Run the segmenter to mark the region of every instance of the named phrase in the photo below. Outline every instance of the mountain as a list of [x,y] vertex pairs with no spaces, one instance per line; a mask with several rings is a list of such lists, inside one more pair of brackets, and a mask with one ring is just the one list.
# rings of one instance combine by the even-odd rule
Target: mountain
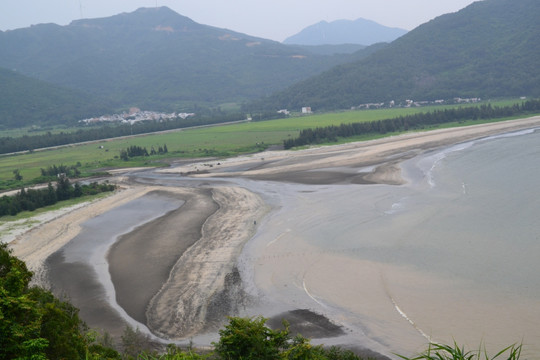
[[361,60],[337,66],[319,75],[299,83],[253,106],[258,107],[298,109],[303,106],[310,106],[314,109],[343,109],[365,103],[410,99],[421,100],[447,99],[455,97],[477,97],[540,96],[540,27],[537,22],[540,17],[540,0],[484,0],[472,4],[458,12],[441,16],[416,28],[384,48]]
[[302,49],[310,52],[314,54],[325,55],[347,54],[351,54],[366,48],[366,46],[357,44],[340,44],[338,45],[291,45]]
[[306,28],[297,34],[290,37],[284,40],[283,44],[314,45],[328,45],[351,44],[370,45],[381,42],[390,42],[407,33],[407,30],[396,28],[387,27],[370,20],[360,18],[356,20],[338,20],[331,22],[322,21]]
[[64,88],[21,75],[11,70],[0,68],[0,128],[20,127],[29,124],[40,125],[66,123],[111,112],[113,107],[108,101],[76,91]]
[[75,21],[66,26],[44,24],[0,33],[0,67],[15,69],[18,73],[71,89],[106,98],[119,107],[135,106],[150,110],[177,110],[197,106],[217,105],[227,102],[239,102],[270,94],[346,61],[347,57],[318,55],[306,50],[220,28],[199,24],[165,7],[157,8],[144,8],[110,17]]

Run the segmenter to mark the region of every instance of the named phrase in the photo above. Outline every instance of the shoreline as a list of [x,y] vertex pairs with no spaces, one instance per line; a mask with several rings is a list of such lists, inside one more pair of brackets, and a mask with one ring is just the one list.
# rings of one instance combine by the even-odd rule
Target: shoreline
[[[156,170],[155,173],[186,175],[204,182],[203,188],[211,189],[213,199],[220,207],[199,226],[201,237],[175,254],[178,258],[168,275],[168,279],[152,299],[145,315],[153,332],[171,340],[179,340],[214,331],[228,313],[242,313],[243,301],[234,307],[235,297],[246,297],[239,285],[237,262],[244,245],[255,236],[256,226],[269,210],[257,193],[243,187],[239,184],[223,186],[211,180],[243,178],[253,182],[264,181],[305,185],[319,185],[376,184],[399,185],[406,183],[401,173],[400,163],[427,151],[492,135],[531,128],[540,127],[540,117],[402,135],[372,141],[313,148],[298,151],[266,152],[232,159],[192,164],[175,168]],[[199,187],[151,186],[128,184],[125,189],[105,198],[60,215],[18,236],[10,245],[16,255],[26,262],[29,269],[36,273],[34,282],[47,286],[44,269],[45,260],[63,247],[80,232],[82,223],[121,205],[126,204],[154,190],[193,196]],[[137,239],[137,231],[126,235],[111,248],[124,246],[121,252],[132,251],[135,258],[143,259],[143,251],[132,244],[141,243],[141,238]],[[149,225],[149,232],[165,236],[182,232],[173,215],[169,214],[162,218],[169,221],[161,230],[156,223]],[[111,255],[119,271],[126,273],[134,265],[126,260],[131,256],[127,255],[120,261],[117,255]],[[121,291],[127,299],[132,288],[122,280],[115,280],[127,286]],[[149,245],[147,249],[154,251],[154,257],[159,261],[160,247]],[[175,215],[178,220],[187,213],[181,206]],[[150,274],[144,282],[151,283],[158,275]],[[315,290],[330,297],[328,290],[319,287]],[[117,179],[124,185],[128,179],[119,174]],[[204,304],[208,294],[212,294],[213,302]],[[374,269],[366,264],[363,271],[368,273]],[[136,307],[140,318],[141,301]],[[184,293],[180,298],[175,294]],[[279,242],[271,245],[283,245]],[[164,277],[162,268],[160,277]]]

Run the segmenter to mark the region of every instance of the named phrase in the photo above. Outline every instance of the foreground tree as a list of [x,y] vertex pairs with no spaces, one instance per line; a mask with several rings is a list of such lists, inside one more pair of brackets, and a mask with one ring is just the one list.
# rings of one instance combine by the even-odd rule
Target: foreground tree
[[7,249],[7,244],[0,244],[0,359],[10,359],[28,355],[35,355],[37,359],[45,359],[44,350],[48,344],[47,340],[40,336],[40,329],[42,314],[35,306],[35,302],[28,292],[28,284],[32,275],[23,262],[12,255]]
[[231,317],[227,326],[223,329],[219,331],[220,337],[219,342],[214,344],[216,353],[223,359],[229,360],[238,359],[248,360],[253,359],[266,360],[279,359],[279,354],[287,345],[289,338],[288,326],[283,330],[272,330],[265,325],[266,319],[262,317],[252,318],[247,318]]
[[248,318],[231,317],[228,324],[219,332],[220,338],[219,343],[214,343],[215,351],[220,359],[229,360],[237,359],[248,360],[262,359],[271,360],[275,359],[288,360],[361,360],[353,352],[336,347],[327,349],[320,345],[316,346],[312,345],[309,340],[300,335],[292,338],[289,333],[288,324],[284,322],[284,330],[272,330],[265,325],[266,319],[262,317]]
[[28,287],[33,274],[27,268],[24,262],[15,257],[4,243],[0,243],[0,359],[30,359],[34,360],[53,359],[96,359],[119,358],[114,350],[99,346],[90,349],[85,326],[78,315],[78,309],[69,303],[59,300],[48,291],[37,287]]

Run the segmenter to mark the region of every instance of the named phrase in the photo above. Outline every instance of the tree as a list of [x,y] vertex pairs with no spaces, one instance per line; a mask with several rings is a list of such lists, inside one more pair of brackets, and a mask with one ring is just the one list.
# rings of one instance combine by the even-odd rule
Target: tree
[[279,353],[287,346],[289,338],[289,331],[287,325],[284,330],[272,330],[265,325],[266,319],[262,317],[250,318],[231,317],[227,326],[223,329],[219,331],[220,339],[218,343],[214,343],[216,353],[223,359],[228,360],[238,359],[251,360],[265,360],[280,359]]
[[0,243],[0,359],[30,359],[35,360],[58,359],[110,359],[118,359],[119,355],[113,350],[104,346],[87,346],[90,342],[85,333],[86,327],[78,315],[78,309],[69,303],[58,299],[50,292],[38,287],[28,288],[32,275],[23,262],[12,255],[6,244]]
[[70,198],[71,198],[71,193],[73,189],[71,184],[67,176],[60,174],[58,177],[57,185],[56,190],[57,200],[59,201],[66,200]]
[[13,256],[5,243],[0,243],[0,359],[12,359],[27,355],[36,356],[36,359],[46,359],[44,351],[49,342],[40,336],[42,313],[35,305],[35,301],[28,295],[28,287],[32,274],[27,268],[24,262]]
[[135,358],[141,353],[146,350],[149,350],[150,346],[150,339],[148,335],[144,334],[140,331],[138,327],[135,329],[129,325],[127,325],[124,330],[123,336],[121,336],[123,352],[128,359]]
[[20,173],[19,169],[15,169],[14,171],[13,169],[14,179],[17,181],[22,181],[23,179],[23,177]]
[[76,197],[81,197],[83,194],[82,189],[79,183],[75,183],[73,191],[73,197],[78,198]]
[[48,205],[52,205],[56,203],[57,201],[57,197],[56,192],[51,183],[50,181],[48,184],[47,190],[47,194],[45,196],[45,204]]

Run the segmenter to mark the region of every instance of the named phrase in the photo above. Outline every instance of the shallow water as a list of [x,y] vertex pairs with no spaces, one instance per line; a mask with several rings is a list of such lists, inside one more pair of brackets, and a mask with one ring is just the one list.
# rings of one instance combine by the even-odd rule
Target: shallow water
[[243,276],[252,292],[267,303],[252,311],[276,311],[295,307],[312,309],[346,325],[355,341],[389,355],[393,352],[412,354],[423,349],[428,340],[449,342],[458,341],[475,348],[483,341],[489,349],[500,349],[514,342],[525,342],[525,354],[540,354],[540,285],[537,276],[540,272],[540,222],[540,188],[536,185],[540,174],[540,131],[494,137],[441,150],[410,160],[402,166],[411,183],[404,186],[315,186],[280,184],[251,184],[252,188],[274,199],[280,206],[262,225],[258,234],[245,249]]
[[[169,197],[158,192],[151,192],[141,197],[95,217],[83,223],[81,232],[57,252],[47,259],[50,280],[54,290],[68,296],[73,304],[81,309],[81,314],[92,327],[99,328],[107,328],[107,326],[119,326],[113,323],[123,319],[135,327],[145,328],[143,325],[130,318],[116,302],[114,289],[109,272],[106,257],[109,248],[117,239],[121,235],[129,232],[143,224],[149,222],[182,205],[183,201]],[[106,300],[107,304],[102,301]]]
[[[498,350],[516,341],[525,343],[525,354],[540,354],[540,282],[536,279],[540,271],[540,226],[537,220],[540,209],[540,190],[536,185],[540,172],[540,132],[524,133],[510,137],[497,137],[459,145],[415,158],[403,164],[404,173],[411,183],[401,186],[373,185],[305,185],[238,179],[187,179],[179,176],[148,172],[133,176],[135,181],[166,186],[199,186],[212,183],[234,184],[243,186],[261,195],[275,209],[261,223],[256,236],[247,244],[238,263],[247,291],[257,299],[252,307],[245,309],[245,315],[271,316],[295,309],[308,309],[326,316],[342,326],[347,334],[338,338],[314,340],[329,344],[357,344],[391,356],[393,352],[411,355],[423,349],[429,340],[451,342],[455,339],[475,348],[482,341]],[[63,263],[83,264],[95,272],[91,277],[107,278],[108,270],[104,259],[106,250],[118,235],[181,205],[181,202],[158,196],[146,196],[87,222],[82,233],[62,250]],[[112,283],[100,284],[105,295],[114,303]],[[204,344],[208,337],[194,338]],[[69,280],[76,283],[80,277]]]

